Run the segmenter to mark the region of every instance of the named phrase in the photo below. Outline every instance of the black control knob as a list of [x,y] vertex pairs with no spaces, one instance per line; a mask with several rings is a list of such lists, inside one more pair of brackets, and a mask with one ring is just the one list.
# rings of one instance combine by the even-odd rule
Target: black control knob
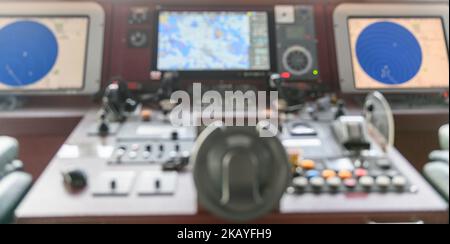
[[345,115],[345,104],[341,99],[339,102],[338,100],[337,106],[337,110],[335,114],[335,119],[339,119],[338,118]]
[[70,190],[77,191],[84,189],[87,186],[88,182],[88,178],[85,172],[81,170],[70,170],[72,171],[65,172],[63,173],[63,177],[64,183],[66,186],[70,188]]
[[177,131],[175,131],[171,133],[171,139],[174,140],[178,140],[179,139],[179,135]]
[[98,128],[98,131],[99,135],[104,136],[108,135],[110,130],[108,123],[106,121],[106,114],[103,113],[100,117],[100,124]]
[[134,100],[130,98],[127,98],[124,105],[124,110],[127,112],[131,112],[135,111],[135,110],[138,105],[138,103]]

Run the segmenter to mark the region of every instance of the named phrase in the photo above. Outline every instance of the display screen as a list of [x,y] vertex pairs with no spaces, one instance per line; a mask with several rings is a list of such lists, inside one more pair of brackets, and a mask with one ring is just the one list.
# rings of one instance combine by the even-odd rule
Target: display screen
[[270,70],[270,52],[268,22],[268,14],[264,12],[192,12],[163,11],[159,13],[158,36],[157,69],[163,71],[231,71],[238,70],[247,71],[256,70],[261,71]]
[[353,70],[356,89],[420,89],[447,88],[449,84],[449,63],[447,43],[441,18],[350,18],[348,22],[352,54]]
[[4,17],[0,16],[0,91],[32,90],[41,91],[68,90],[79,90],[83,88],[84,80],[87,45],[87,40],[89,25],[89,17]]
[[286,28],[285,34],[288,39],[294,41],[301,37],[303,37],[306,35],[306,31],[304,26],[299,26],[291,25],[293,26],[288,26],[284,27]]

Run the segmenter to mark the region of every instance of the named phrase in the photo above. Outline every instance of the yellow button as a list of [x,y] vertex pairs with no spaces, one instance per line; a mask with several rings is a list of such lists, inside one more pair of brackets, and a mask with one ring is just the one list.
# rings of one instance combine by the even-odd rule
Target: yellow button
[[300,159],[300,154],[301,154],[299,150],[289,150],[288,152],[289,160],[290,164],[294,166],[298,166],[297,165]]
[[344,179],[348,179],[352,177],[352,172],[347,170],[343,170],[339,171],[338,175],[340,178],[346,180]]
[[312,160],[301,160],[300,164],[299,166],[306,170],[310,170],[315,168],[315,162]]
[[331,178],[336,176],[336,172],[333,170],[327,169],[323,171],[322,172],[322,177],[326,179]]

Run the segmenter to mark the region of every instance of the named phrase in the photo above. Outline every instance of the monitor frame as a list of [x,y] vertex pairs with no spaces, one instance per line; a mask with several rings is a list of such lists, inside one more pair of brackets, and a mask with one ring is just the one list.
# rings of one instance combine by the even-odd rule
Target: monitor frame
[[448,90],[448,86],[440,88],[415,88],[364,89],[357,89],[355,82],[352,57],[352,51],[348,23],[349,19],[356,18],[440,18],[442,21],[448,56],[449,44],[449,16],[447,4],[342,4],[337,6],[333,14],[334,28],[335,44],[340,85],[342,93],[354,94],[367,93],[376,90],[387,93],[434,93]]
[[16,17],[47,18],[88,17],[88,27],[86,51],[85,57],[84,78],[83,83],[81,88],[71,89],[48,89],[28,90],[12,89],[0,90],[0,95],[23,95],[27,96],[44,95],[91,95],[96,93],[100,90],[102,74],[104,40],[105,22],[105,12],[100,4],[93,2],[5,2],[0,4],[0,17]]
[[180,79],[189,80],[196,80],[200,81],[207,80],[260,80],[263,78],[268,78],[276,69],[276,56],[275,51],[276,47],[274,35],[275,33],[274,25],[275,21],[273,11],[266,8],[250,7],[232,7],[234,6],[222,7],[218,6],[214,7],[196,7],[174,6],[158,6],[156,12],[154,22],[154,29],[152,53],[151,57],[152,59],[151,71],[156,71],[169,72],[172,70],[158,70],[158,54],[159,22],[159,17],[161,12],[247,12],[251,11],[258,12],[263,12],[267,14],[268,20],[268,33],[270,66],[268,70],[208,70],[178,71]]

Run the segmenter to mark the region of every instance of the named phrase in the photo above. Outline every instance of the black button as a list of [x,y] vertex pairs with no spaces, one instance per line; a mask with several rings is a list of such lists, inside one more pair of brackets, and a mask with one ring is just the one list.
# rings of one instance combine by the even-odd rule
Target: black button
[[175,132],[172,132],[171,137],[172,140],[178,140],[179,139],[179,135],[177,131],[173,131]]
[[161,183],[159,179],[156,179],[155,182],[155,187],[156,189],[160,189],[161,185]]
[[117,184],[115,180],[111,180],[110,185],[111,190],[115,190],[117,186]]

